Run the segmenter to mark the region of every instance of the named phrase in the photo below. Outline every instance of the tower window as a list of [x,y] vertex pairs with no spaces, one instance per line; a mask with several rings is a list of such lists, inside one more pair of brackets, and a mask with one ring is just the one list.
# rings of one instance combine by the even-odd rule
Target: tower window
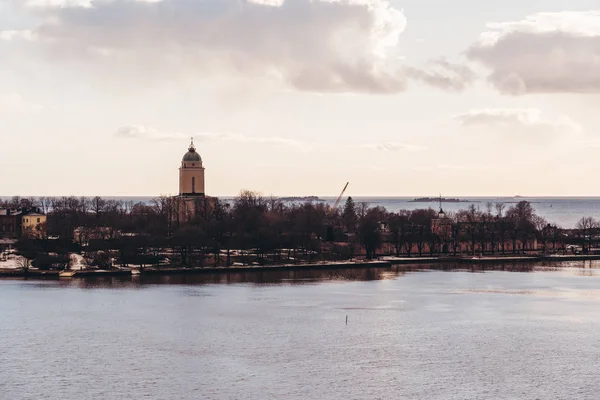
[[195,177],[192,177],[192,193],[195,193]]
[[192,163],[192,167],[196,166],[195,165],[195,163]]

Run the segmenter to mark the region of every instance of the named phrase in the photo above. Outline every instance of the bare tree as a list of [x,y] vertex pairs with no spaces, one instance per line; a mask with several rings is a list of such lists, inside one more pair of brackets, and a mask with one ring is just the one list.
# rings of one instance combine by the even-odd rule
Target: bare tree
[[545,254],[547,251],[547,244],[550,238],[550,231],[547,229],[549,225],[547,221],[542,217],[534,214],[532,220],[537,234],[542,244],[542,250]]
[[499,218],[501,218],[505,215],[503,215],[506,205],[504,203],[498,202],[495,204],[496,216]]
[[91,199],[91,209],[97,219],[99,219],[101,214],[105,209],[106,205],[106,200],[99,196],[96,196]]
[[17,259],[17,265],[19,269],[20,270],[25,273],[27,273],[29,270],[31,263],[31,261],[27,258],[23,256],[22,256]]
[[44,196],[38,197],[37,204],[39,206],[43,214],[48,214],[50,210],[51,198]]
[[590,249],[594,234],[599,224],[593,217],[582,217],[577,223],[576,228],[578,231],[578,235],[580,239],[583,253],[587,253]]

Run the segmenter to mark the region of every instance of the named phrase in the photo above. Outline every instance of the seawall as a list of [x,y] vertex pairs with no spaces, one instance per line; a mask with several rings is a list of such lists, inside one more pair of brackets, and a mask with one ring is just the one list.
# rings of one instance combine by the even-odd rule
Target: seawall
[[[153,267],[143,268],[140,272],[146,275],[194,274],[261,271],[284,270],[298,270],[305,269],[320,270],[378,268],[390,268],[395,265],[438,264],[448,263],[453,264],[493,264],[516,263],[552,262],[600,260],[600,255],[572,255],[558,256],[527,256],[483,257],[408,257],[404,258],[386,257],[379,261],[336,262],[328,263],[294,264],[263,266],[241,266],[192,268],[170,267],[159,268]],[[75,277],[104,276],[124,276],[133,275],[131,269],[109,270],[88,270],[76,271],[72,277],[59,277],[60,271],[18,270],[5,270],[0,270],[0,278],[67,279]]]

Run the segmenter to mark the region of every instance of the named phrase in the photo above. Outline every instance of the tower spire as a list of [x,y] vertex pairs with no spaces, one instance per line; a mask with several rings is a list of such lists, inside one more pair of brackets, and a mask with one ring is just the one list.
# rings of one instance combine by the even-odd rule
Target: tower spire
[[193,136],[192,138],[191,136],[191,143],[189,149],[189,151],[195,151],[194,140]]

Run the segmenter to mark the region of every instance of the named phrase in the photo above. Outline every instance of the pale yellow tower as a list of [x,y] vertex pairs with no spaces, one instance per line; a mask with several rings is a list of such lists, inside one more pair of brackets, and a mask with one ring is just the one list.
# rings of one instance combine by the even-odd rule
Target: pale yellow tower
[[201,196],[205,195],[205,186],[204,173],[205,169],[203,167],[202,160],[194,145],[192,137],[192,140],[188,152],[184,155],[180,169],[180,173],[179,194],[182,196]]

